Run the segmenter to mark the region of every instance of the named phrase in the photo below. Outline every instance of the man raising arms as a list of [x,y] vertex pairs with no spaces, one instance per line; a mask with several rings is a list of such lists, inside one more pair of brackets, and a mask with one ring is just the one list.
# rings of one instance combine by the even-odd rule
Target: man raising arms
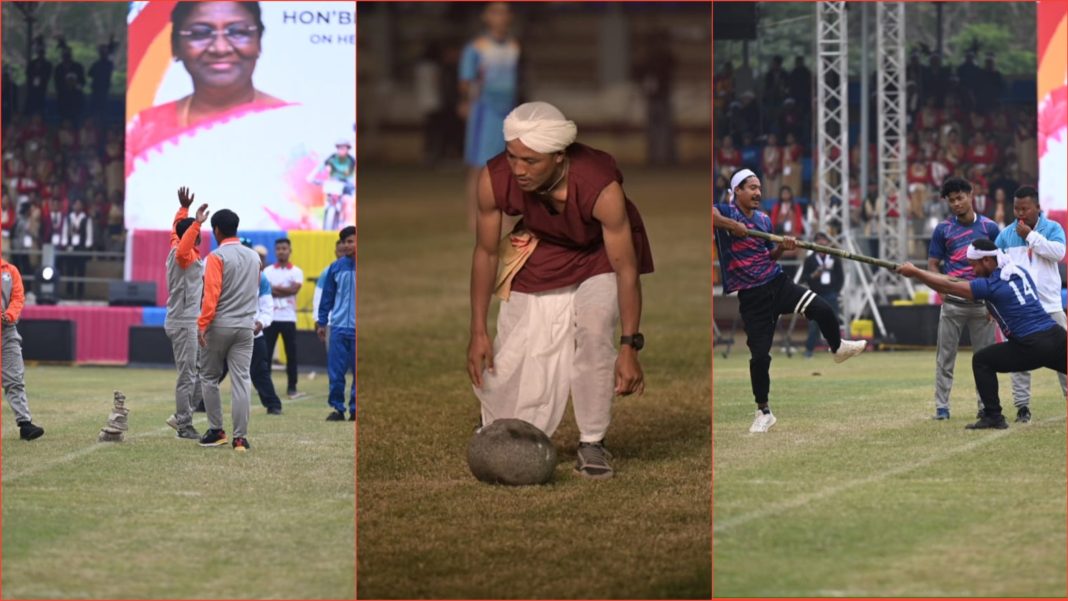
[[168,292],[165,332],[170,340],[178,374],[175,390],[175,412],[165,422],[177,431],[177,438],[197,440],[200,436],[192,424],[193,403],[197,381],[198,350],[196,321],[199,315],[203,286],[204,263],[199,254],[201,224],[207,219],[207,204],[203,204],[197,209],[196,219],[188,217],[188,211],[194,200],[194,196],[185,186],[177,190],[180,206],[175,216],[170,239],[171,248],[166,261]]

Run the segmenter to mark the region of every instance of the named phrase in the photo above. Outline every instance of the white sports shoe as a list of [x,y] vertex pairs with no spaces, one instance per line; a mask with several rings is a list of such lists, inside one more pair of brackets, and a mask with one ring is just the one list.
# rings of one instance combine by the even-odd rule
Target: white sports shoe
[[834,353],[833,358],[836,363],[841,363],[852,357],[857,355],[865,350],[867,343],[865,340],[847,340],[843,339],[838,350]]
[[758,409],[754,420],[749,430],[750,433],[763,433],[768,431],[777,421],[774,415],[770,412],[766,414]]

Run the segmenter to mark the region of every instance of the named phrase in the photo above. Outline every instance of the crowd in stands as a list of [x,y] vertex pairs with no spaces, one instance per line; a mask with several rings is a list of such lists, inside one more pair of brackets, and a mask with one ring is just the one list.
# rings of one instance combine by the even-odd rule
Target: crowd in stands
[[[100,47],[100,60],[92,66],[91,107],[83,107],[84,69],[70,58],[70,49],[61,44],[62,60],[53,68],[44,57],[44,45],[38,42],[36,55],[27,70],[27,80],[21,88],[4,69],[2,161],[2,226],[4,255],[26,275],[32,275],[40,263],[39,251],[50,242],[57,252],[57,265],[65,276],[83,277],[91,251],[123,251],[125,240],[123,212],[124,190],[124,135],[121,116],[110,115],[106,106],[111,76],[110,54],[115,50],[114,40]],[[50,79],[54,86],[55,104],[47,103]],[[79,299],[85,292],[81,282],[72,291]]]
[[[1005,225],[1013,220],[1011,201],[1018,185],[1035,184],[1037,173],[1036,114],[1032,104],[1012,105],[1005,102],[1007,87],[992,55],[987,55],[981,68],[975,61],[976,51],[968,52],[963,63],[954,69],[944,65],[938,54],[930,53],[924,65],[919,51],[913,52],[907,67],[907,169],[910,233],[920,247],[948,210],[938,193],[942,180],[952,175],[965,178],[973,184],[976,211]],[[805,163],[814,164],[812,103],[815,81],[800,56],[791,71],[784,70],[782,57],[776,56],[763,78],[763,86],[758,90],[749,66],[735,68],[729,61],[717,73],[714,84],[716,120],[716,198],[726,198],[729,174],[742,165],[762,175],[765,201],[777,232],[810,237],[814,215],[808,210],[820,178],[803,176]],[[860,182],[861,144],[851,135],[849,197],[854,233],[860,237],[875,236],[877,185],[877,160],[873,74],[869,155],[869,182],[863,189]]]

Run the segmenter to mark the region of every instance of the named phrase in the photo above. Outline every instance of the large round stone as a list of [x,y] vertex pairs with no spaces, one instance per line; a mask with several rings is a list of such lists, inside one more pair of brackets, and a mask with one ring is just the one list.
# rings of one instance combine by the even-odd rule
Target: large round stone
[[544,484],[552,479],[557,462],[557,452],[549,438],[537,427],[525,421],[517,419],[500,419],[479,430],[471,439],[468,449],[468,462],[472,473],[479,480],[490,484],[523,485]]

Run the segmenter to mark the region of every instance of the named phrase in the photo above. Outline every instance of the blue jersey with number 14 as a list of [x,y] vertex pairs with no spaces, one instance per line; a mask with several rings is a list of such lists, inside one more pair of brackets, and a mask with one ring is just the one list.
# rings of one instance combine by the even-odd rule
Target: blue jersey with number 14
[[1001,279],[1000,267],[987,278],[974,280],[969,283],[975,300],[984,300],[990,312],[998,321],[1004,334],[1010,339],[1022,338],[1058,326],[1042,307],[1032,279],[1025,269],[1021,269],[1022,277],[1015,274],[1007,281]]

